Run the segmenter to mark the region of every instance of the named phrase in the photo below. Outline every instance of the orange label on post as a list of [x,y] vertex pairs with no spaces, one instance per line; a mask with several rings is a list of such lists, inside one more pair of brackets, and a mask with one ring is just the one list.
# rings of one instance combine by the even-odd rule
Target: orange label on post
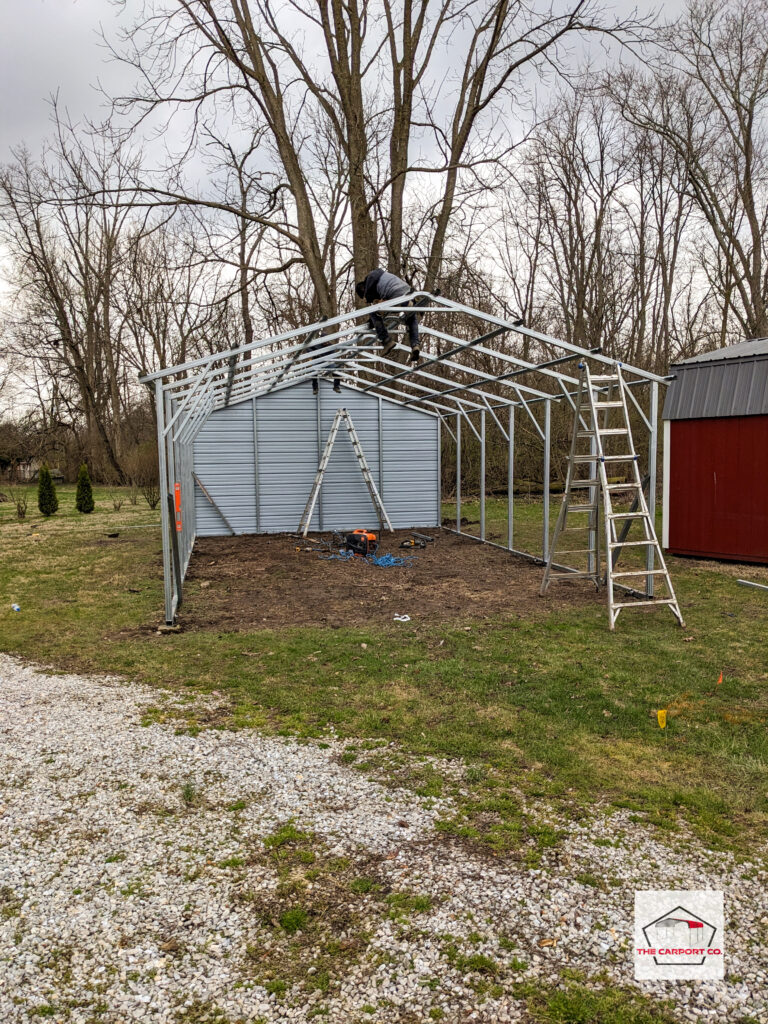
[[181,486],[179,483],[175,483],[174,487],[175,501],[175,515],[176,531],[181,533],[182,529],[181,493]]

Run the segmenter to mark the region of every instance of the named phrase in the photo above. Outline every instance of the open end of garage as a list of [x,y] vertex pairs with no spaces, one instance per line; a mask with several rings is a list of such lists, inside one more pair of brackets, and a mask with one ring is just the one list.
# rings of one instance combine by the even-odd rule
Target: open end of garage
[[[471,619],[528,618],[577,603],[601,605],[602,597],[579,580],[539,596],[542,567],[485,544],[439,529],[426,531],[436,539],[418,552],[408,565],[382,569],[357,557],[348,561],[327,558],[328,552],[305,551],[306,544],[287,534],[198,538],[187,575],[188,586],[180,622],[184,629],[236,631],[307,626],[341,627],[395,624],[394,615],[408,615],[415,624],[435,624]],[[409,552],[398,545],[412,535],[407,530],[383,535],[379,551],[408,557]]]

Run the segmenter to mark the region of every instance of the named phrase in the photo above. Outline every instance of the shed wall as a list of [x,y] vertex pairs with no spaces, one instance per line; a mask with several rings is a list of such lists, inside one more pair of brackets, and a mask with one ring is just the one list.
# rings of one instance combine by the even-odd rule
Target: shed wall
[[[195,441],[195,471],[237,533],[295,531],[308,498],[336,411],[342,406],[349,410],[375,481],[395,528],[439,526],[439,422],[438,417],[347,388],[335,394],[330,382],[322,380],[316,397],[309,381],[212,413]],[[344,427],[339,430],[310,527],[314,531],[378,528],[378,519]],[[228,534],[226,526],[196,486],[195,504],[198,535],[209,536]]]
[[668,548],[672,553],[750,562],[768,562],[768,415],[681,420],[671,421],[669,435],[669,476],[666,514],[668,526]]

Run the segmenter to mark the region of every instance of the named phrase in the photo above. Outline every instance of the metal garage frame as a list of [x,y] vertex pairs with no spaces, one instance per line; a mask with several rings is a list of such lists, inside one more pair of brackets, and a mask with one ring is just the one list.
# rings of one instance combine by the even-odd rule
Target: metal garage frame
[[[538,562],[545,562],[549,551],[551,416],[553,403],[567,402],[573,408],[578,379],[573,371],[582,362],[621,367],[629,393],[649,437],[650,508],[655,511],[659,385],[668,383],[665,378],[616,360],[598,350],[588,350],[496,316],[426,292],[414,292],[405,299],[390,300],[259,341],[159,370],[139,379],[153,389],[158,435],[166,622],[173,622],[182,597],[183,582],[195,540],[193,458],[194,438],[213,411],[318,377],[338,378],[345,386],[434,413],[455,441],[457,454],[456,532]],[[541,552],[526,552],[515,547],[513,490],[516,416],[519,409],[541,439],[544,519]],[[508,527],[505,545],[486,540],[485,489],[485,439],[488,420],[494,421],[508,445]],[[424,359],[412,367],[379,355],[377,338],[367,324],[372,311],[392,320],[392,330],[401,330],[402,315],[412,311],[412,302],[418,301]],[[462,425],[472,432],[480,444],[480,526],[478,538],[461,530],[461,465]],[[516,355],[512,342],[518,336],[528,340],[529,359]],[[397,349],[408,352],[408,346],[399,341]],[[651,596],[653,576],[646,582]]]

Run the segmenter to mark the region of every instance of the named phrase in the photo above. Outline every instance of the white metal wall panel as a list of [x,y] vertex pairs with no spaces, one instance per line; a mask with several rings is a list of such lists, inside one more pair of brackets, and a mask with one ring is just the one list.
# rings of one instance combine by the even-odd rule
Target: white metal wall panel
[[[259,532],[292,532],[296,530],[311,490],[318,466],[317,429],[317,406],[310,380],[293,387],[271,393],[255,400],[258,446],[259,514]],[[310,525],[312,531],[321,529],[317,506]]]
[[[252,402],[248,401],[216,411],[209,417],[198,433],[194,443],[195,472],[236,533],[252,533],[257,531],[255,455]],[[199,488],[195,485],[195,509],[197,534],[203,536],[229,535],[229,530]]]
[[[439,474],[439,424],[438,417],[347,388],[336,395],[330,382],[321,379],[319,397],[314,395],[309,381],[212,413],[195,441],[195,470],[237,532],[292,532],[297,529],[317,471],[319,460],[338,408],[349,410],[374,479],[395,528],[439,526],[438,478]],[[343,530],[365,527],[378,528],[378,518],[356,460],[346,428],[341,425],[310,526],[312,531]],[[201,535],[225,535],[229,531],[196,487],[197,532]],[[254,445],[254,408],[257,440]]]
[[[350,441],[346,426],[341,424],[322,486],[322,530],[346,530],[358,528],[379,529],[378,515],[369,494]],[[329,382],[321,380],[320,395],[322,445],[324,446],[339,408],[346,408],[349,412],[377,488],[380,482],[379,461],[379,403],[377,398],[343,387],[341,394],[334,393]]]
[[404,529],[421,526],[439,526],[441,521],[438,497],[439,457],[439,419],[414,410],[383,402],[382,408],[383,495],[385,506],[395,528]]

